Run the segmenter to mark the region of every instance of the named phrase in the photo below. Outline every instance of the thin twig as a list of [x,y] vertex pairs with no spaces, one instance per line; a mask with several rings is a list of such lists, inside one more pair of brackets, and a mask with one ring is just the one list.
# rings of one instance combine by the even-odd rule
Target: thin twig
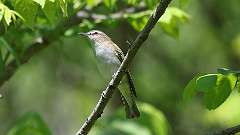
[[156,9],[150,17],[147,23],[141,32],[140,32],[135,40],[132,45],[133,46],[132,48],[128,50],[128,52],[115,75],[109,83],[106,89],[103,91],[101,96],[97,104],[87,119],[76,134],[77,135],[87,135],[98,118],[101,117],[102,114],[105,107],[107,103],[111,97],[114,91],[114,90],[119,84],[122,78],[124,73],[127,69],[131,63],[138,50],[146,39],[148,38],[148,36],[155,25],[158,21],[161,16],[163,15],[171,0],[161,0]]
[[137,7],[133,7],[127,8],[123,10],[119,11],[115,13],[111,13],[106,15],[107,14],[93,13],[89,12],[91,11],[86,10],[82,10],[77,13],[77,17],[84,18],[86,18],[94,20],[100,20],[113,19],[115,20],[124,19],[126,14],[136,13],[147,10],[147,7],[145,5],[141,5]]
[[219,131],[208,134],[210,135],[233,135],[240,132],[240,125],[239,125],[232,127]]

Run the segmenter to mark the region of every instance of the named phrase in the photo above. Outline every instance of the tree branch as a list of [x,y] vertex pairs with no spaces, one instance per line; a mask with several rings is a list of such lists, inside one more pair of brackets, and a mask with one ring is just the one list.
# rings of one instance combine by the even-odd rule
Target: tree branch
[[125,15],[128,14],[140,12],[148,9],[147,8],[145,5],[141,5],[137,7],[132,7],[119,11],[115,13],[107,14],[109,15],[95,13],[91,13],[91,11],[86,10],[82,10],[77,13],[77,17],[84,18],[86,18],[94,20],[100,20],[115,19],[113,20],[125,19]]
[[239,125],[232,127],[219,131],[208,134],[210,135],[233,135],[240,132],[240,125]]
[[134,42],[133,42],[132,46],[128,51],[128,52],[120,66],[115,75],[109,83],[106,89],[103,91],[101,96],[97,104],[87,119],[79,130],[76,135],[87,135],[90,130],[98,118],[100,118],[107,103],[111,97],[114,91],[114,90],[119,84],[123,76],[125,70],[126,71],[127,70],[132,61],[138,50],[146,39],[147,39],[151,31],[160,18],[164,13],[166,9],[171,1],[172,0],[161,0],[156,9],[152,14],[149,19],[147,23],[143,29],[138,35]]

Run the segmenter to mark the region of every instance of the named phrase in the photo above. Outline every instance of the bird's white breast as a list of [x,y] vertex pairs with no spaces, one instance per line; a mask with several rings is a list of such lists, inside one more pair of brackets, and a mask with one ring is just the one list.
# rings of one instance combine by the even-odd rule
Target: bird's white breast
[[116,55],[116,53],[112,50],[113,49],[103,45],[95,45],[95,51],[97,59],[97,63],[99,70],[103,77],[109,81],[111,78],[113,74],[114,73],[116,72],[121,63],[120,62]]

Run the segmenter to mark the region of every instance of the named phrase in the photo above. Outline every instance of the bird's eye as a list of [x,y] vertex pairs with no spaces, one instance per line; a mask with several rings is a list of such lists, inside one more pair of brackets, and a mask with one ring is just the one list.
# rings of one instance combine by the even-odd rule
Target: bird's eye
[[94,34],[98,34],[98,32],[94,32]]

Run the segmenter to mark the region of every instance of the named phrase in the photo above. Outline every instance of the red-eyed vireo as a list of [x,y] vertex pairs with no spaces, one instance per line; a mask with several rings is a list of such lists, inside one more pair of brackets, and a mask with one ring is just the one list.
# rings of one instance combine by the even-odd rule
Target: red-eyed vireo
[[[124,55],[122,51],[104,32],[97,30],[93,30],[86,33],[78,33],[87,37],[91,42],[91,44],[97,60],[97,65],[100,71],[100,72],[106,81],[106,82],[110,80],[111,79],[113,74],[116,72],[124,58]],[[138,109],[134,100],[135,96],[136,98],[136,93],[135,89],[134,84],[129,71],[126,71],[126,73],[123,78],[118,88],[120,91],[123,103],[125,107],[126,113],[127,118],[132,118],[139,117],[140,113]]]

